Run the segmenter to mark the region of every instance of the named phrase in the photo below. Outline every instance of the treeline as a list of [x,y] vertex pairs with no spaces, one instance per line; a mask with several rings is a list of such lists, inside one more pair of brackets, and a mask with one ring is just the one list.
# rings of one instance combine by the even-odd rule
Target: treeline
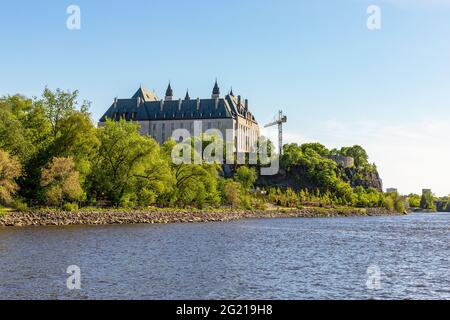
[[[350,184],[342,174],[342,168],[334,161],[330,159],[333,156],[340,155],[354,158],[354,172],[361,177],[355,177],[362,180],[365,174],[377,171],[376,165],[369,163],[369,157],[366,151],[360,146],[344,147],[340,150],[336,149],[329,150],[323,145],[319,143],[307,143],[300,145],[294,143],[284,145],[281,161],[282,168],[286,170],[288,174],[296,169],[301,168],[308,180],[318,187],[310,190],[306,189],[296,193],[292,190],[288,189],[286,193],[280,195],[278,191],[277,197],[281,203],[299,203],[308,202],[319,203],[322,205],[345,205],[361,207],[382,207],[399,212],[405,212],[405,203],[403,199],[400,195],[393,193],[384,193],[372,187],[366,188],[359,186],[352,188]],[[275,191],[271,190],[272,200]]]
[[[335,162],[327,158],[328,154],[335,153],[318,144],[286,145],[282,165],[288,169],[299,164],[305,167],[310,177],[316,181],[319,188],[312,190],[271,189],[254,192],[253,187],[258,177],[255,169],[248,166],[239,166],[232,178],[223,178],[221,165],[204,162],[200,164],[175,164],[170,157],[176,144],[172,139],[160,146],[154,139],[139,134],[139,126],[125,121],[109,122],[98,128],[94,125],[89,112],[90,103],[78,101],[78,92],[52,91],[46,88],[41,97],[31,99],[18,95],[0,98],[0,205],[23,209],[30,206],[51,206],[73,211],[82,206],[145,207],[151,206],[170,207],[195,207],[200,208],[226,206],[249,209],[255,208],[262,209],[268,202],[279,205],[293,207],[308,203],[315,205],[334,205],[372,207],[384,207],[404,211],[395,195],[385,195],[375,189],[353,188],[338,175]],[[363,166],[368,157],[361,147],[338,151],[348,155],[353,154],[357,164]]]
[[408,201],[411,208],[427,210],[434,211],[446,212],[450,212],[450,196],[442,197],[436,197],[432,192],[428,190],[421,195],[416,194],[412,194],[408,195]]

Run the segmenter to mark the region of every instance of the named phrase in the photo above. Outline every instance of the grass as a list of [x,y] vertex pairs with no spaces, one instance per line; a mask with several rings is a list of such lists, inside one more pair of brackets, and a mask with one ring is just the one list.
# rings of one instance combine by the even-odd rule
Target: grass
[[6,216],[8,213],[12,211],[10,208],[7,208],[0,206],[0,218]]

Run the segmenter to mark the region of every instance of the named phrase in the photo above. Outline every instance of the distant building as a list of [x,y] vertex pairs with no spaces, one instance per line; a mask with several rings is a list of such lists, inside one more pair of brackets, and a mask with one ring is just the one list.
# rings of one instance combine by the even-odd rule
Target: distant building
[[389,193],[398,193],[398,189],[396,188],[387,188],[386,192]]
[[200,121],[202,126],[202,132],[212,129],[218,129],[226,139],[226,130],[233,130],[234,152],[252,152],[260,133],[259,126],[254,116],[249,110],[248,100],[244,100],[239,96],[234,95],[233,91],[221,98],[220,90],[216,80],[210,99],[191,99],[188,91],[183,99],[175,99],[170,82],[166,91],[165,99],[159,99],[154,92],[149,91],[141,86],[130,99],[116,99],[100,120],[100,125],[106,122],[106,118],[116,121],[123,119],[139,123],[141,127],[141,133],[152,137],[161,144],[170,138],[175,129],[186,129],[194,136],[194,122]]

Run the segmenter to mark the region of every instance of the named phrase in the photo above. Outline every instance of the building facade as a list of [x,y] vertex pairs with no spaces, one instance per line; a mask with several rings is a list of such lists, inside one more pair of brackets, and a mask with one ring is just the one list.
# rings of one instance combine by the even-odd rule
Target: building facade
[[220,131],[224,139],[231,133],[231,138],[234,143],[234,151],[241,153],[253,151],[260,134],[259,126],[253,114],[249,111],[248,100],[244,100],[239,96],[234,96],[233,91],[221,98],[219,87],[216,80],[210,99],[191,99],[187,91],[184,99],[175,99],[170,82],[164,99],[159,99],[154,92],[149,91],[141,86],[130,99],[116,99],[100,120],[99,126],[105,123],[107,119],[118,121],[122,119],[139,123],[141,128],[141,134],[148,135],[152,137],[161,144],[170,138],[176,129],[185,129],[193,136],[198,132],[200,126],[202,134],[213,128]]

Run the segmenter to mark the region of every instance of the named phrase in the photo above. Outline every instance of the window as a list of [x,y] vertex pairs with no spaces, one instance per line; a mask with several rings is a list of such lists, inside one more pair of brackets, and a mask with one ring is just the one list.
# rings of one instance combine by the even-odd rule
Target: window
[[171,129],[173,132],[175,128],[175,124],[173,122],[171,125]]
[[162,131],[165,131],[165,123],[163,123],[162,126]]
[[156,130],[156,124],[153,124],[153,131],[155,134]]
[[212,125],[212,123],[210,122],[208,122],[208,129],[211,129]]
[[181,129],[184,129],[184,123],[181,123],[180,126]]
[[165,142],[166,138],[166,135],[164,131],[162,134],[162,142]]

